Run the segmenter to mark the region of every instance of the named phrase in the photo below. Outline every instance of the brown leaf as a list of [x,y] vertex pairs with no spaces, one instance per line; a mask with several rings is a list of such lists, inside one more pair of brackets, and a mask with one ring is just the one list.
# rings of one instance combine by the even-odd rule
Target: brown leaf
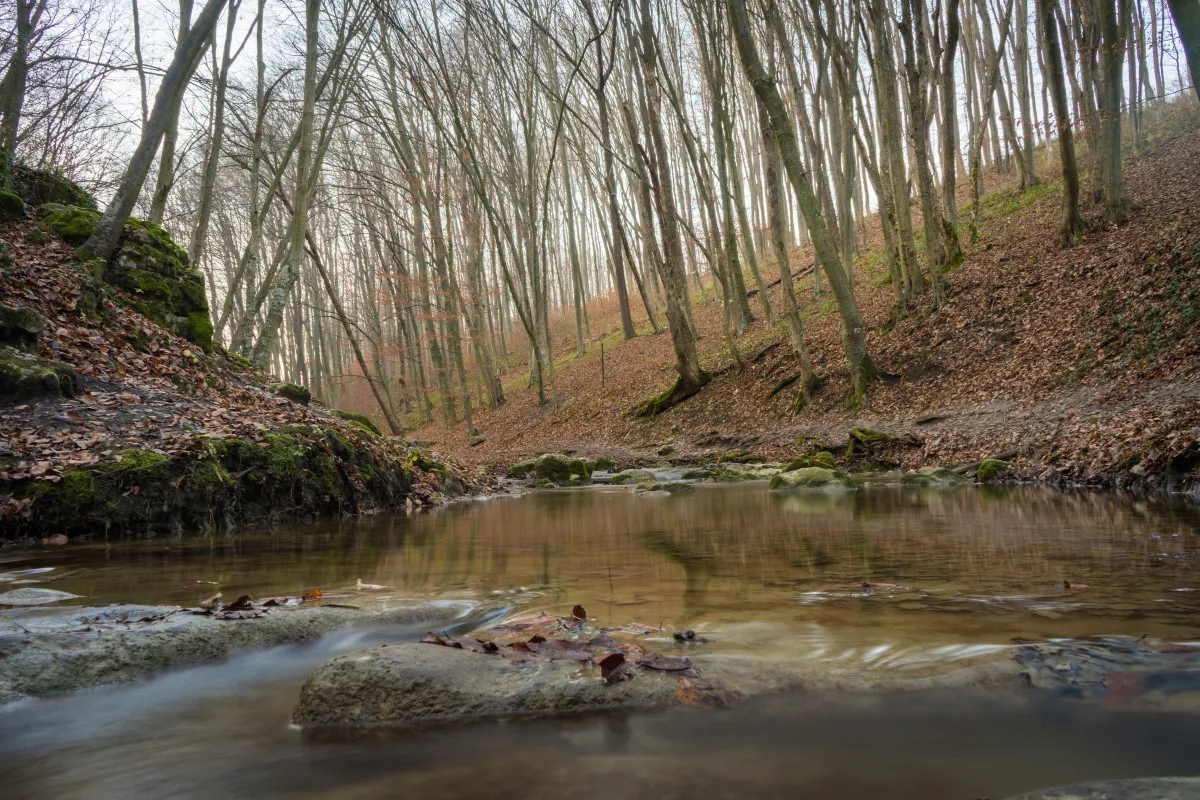
[[686,677],[682,677],[673,695],[682,703],[690,706],[716,708],[730,706],[741,700],[741,692],[733,687],[727,687],[718,681],[697,679]]
[[216,594],[200,602],[200,608],[210,609],[215,607],[222,596],[222,592],[217,592]]
[[224,606],[222,610],[226,612],[248,610],[253,608],[253,600],[251,596],[247,594],[239,597],[234,601]]
[[585,609],[580,605],[575,605],[572,611],[572,617],[577,620],[586,622],[587,616]]

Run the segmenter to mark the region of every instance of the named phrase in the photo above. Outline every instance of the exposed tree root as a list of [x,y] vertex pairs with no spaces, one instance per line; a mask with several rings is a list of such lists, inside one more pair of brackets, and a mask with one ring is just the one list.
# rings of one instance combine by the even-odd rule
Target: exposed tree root
[[683,402],[699,392],[701,388],[711,380],[711,376],[707,373],[701,373],[701,381],[698,385],[684,386],[682,378],[678,378],[670,389],[645,401],[630,411],[631,415],[635,417],[653,417]]

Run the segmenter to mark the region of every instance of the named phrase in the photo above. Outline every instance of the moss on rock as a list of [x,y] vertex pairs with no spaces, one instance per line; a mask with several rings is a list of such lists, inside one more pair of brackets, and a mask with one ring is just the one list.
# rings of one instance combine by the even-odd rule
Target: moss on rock
[[75,206],[65,206],[54,203],[48,203],[39,208],[43,226],[70,244],[77,246],[82,245],[95,232],[100,215],[98,212]]
[[545,454],[535,459],[532,466],[532,474],[539,485],[553,484],[557,486],[584,485],[591,483],[591,469],[584,460],[557,454]]
[[854,488],[853,481],[846,475],[838,471],[816,466],[812,466],[793,470],[782,472],[771,478],[769,488],[773,491],[803,489],[849,489]]
[[814,467],[832,470],[836,470],[836,465],[832,453],[825,451],[818,451],[809,455],[803,456],[792,461],[785,465],[782,471],[787,472],[799,469]]
[[28,205],[39,206],[48,203],[76,206],[91,211],[97,210],[97,205],[93,197],[76,183],[50,170],[36,169],[19,164],[14,166],[11,176],[11,186],[24,200]]
[[306,405],[310,403],[312,398],[310,390],[308,388],[292,383],[281,382],[270,385],[270,389],[275,393],[295,403],[302,405]]
[[37,341],[44,328],[44,324],[39,314],[32,309],[25,307],[13,308],[0,303],[0,344],[23,349],[31,352],[36,350]]
[[[403,463],[324,428],[287,428],[265,434],[262,442],[240,439],[208,440],[199,456],[169,456],[145,450],[124,450],[91,468],[67,471],[59,482],[27,481],[14,493],[34,501],[29,533],[51,531],[84,536],[110,531],[129,536],[186,529],[217,530],[241,523],[261,524],[323,514],[353,513],[402,505],[412,483],[412,473]],[[422,460],[423,466],[445,468],[439,464]]]
[[158,224],[130,217],[127,223],[115,254],[105,272],[105,280],[131,296],[130,305],[148,318],[176,334],[194,343],[207,353],[212,351],[213,328],[207,300],[204,275],[189,265],[187,254]]
[[0,189],[0,223],[4,223],[22,219],[25,215],[25,203],[19,195],[13,192]]
[[81,385],[80,377],[71,366],[61,362],[53,361],[10,347],[0,347],[0,399],[10,402],[22,402],[45,397],[64,396],[74,396],[80,391]]
[[976,473],[976,480],[981,483],[988,483],[999,479],[1009,470],[1011,466],[1010,462],[996,459],[984,459],[980,464]]
[[611,477],[611,483],[615,485],[638,484],[656,480],[652,472],[642,469],[628,469],[617,473]]
[[370,418],[365,415],[341,410],[333,410],[331,413],[335,416],[349,422],[357,428],[367,433],[377,436],[383,436],[382,432],[378,427]]

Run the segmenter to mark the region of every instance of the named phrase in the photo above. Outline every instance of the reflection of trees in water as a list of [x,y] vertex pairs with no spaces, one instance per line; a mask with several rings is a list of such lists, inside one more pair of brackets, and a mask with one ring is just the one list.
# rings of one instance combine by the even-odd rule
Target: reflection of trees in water
[[1151,554],[1172,549],[1197,555],[1197,510],[1181,505],[1139,502],[1109,495],[1013,489],[1004,498],[970,489],[943,492],[900,489],[860,491],[838,495],[819,493],[770,494],[761,486],[708,489],[669,498],[648,498],[612,491],[541,492],[525,498],[464,505],[412,517],[404,544],[381,557],[378,582],[429,589],[448,582],[483,590],[568,581],[609,589],[614,597],[676,586],[682,577],[687,603],[701,605],[713,582],[769,585],[917,579],[967,582],[998,576],[1017,576],[1019,581],[1044,583],[1091,574],[1156,576],[1194,569],[1187,558],[1155,569]]

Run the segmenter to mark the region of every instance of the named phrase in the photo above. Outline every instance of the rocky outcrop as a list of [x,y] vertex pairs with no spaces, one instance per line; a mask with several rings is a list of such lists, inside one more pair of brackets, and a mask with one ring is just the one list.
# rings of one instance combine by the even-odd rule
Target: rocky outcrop
[[549,487],[576,486],[591,484],[592,478],[593,466],[584,460],[557,453],[547,453],[532,460],[512,465],[509,469],[510,474],[520,477],[532,477],[536,486]]

